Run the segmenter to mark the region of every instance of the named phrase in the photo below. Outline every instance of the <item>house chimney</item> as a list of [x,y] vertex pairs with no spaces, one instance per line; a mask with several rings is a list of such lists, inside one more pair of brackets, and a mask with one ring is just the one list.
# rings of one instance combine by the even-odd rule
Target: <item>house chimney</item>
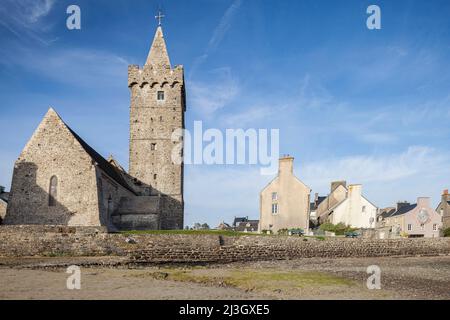
[[443,191],[442,198],[442,203],[444,203],[450,201],[450,199],[449,190],[447,189]]
[[346,181],[335,181],[331,183],[331,189],[330,193],[333,193],[338,187],[342,185],[342,186],[346,187],[347,184]]
[[315,193],[314,202],[317,206],[318,199],[319,197],[319,193]]
[[285,175],[293,175],[293,170],[294,158],[288,155],[281,158],[280,157],[279,164],[279,174],[280,176]]
[[430,198],[428,197],[419,197],[417,200],[417,205],[420,207],[430,207]]

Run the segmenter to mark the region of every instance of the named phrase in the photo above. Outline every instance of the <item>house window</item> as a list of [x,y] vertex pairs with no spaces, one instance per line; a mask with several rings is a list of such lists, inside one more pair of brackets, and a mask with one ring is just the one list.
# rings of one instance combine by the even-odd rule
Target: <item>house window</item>
[[408,231],[411,231],[412,229],[412,225],[410,224],[408,224]]
[[424,224],[421,224],[421,229],[424,230]]
[[153,177],[155,181],[157,178],[157,174],[156,175],[155,173]]
[[157,144],[156,143],[152,143],[151,146],[151,151],[156,151]]
[[277,192],[273,192],[272,195],[272,201],[277,201],[278,200],[278,196]]
[[274,203],[276,204],[272,204],[272,214],[278,214],[278,204]]
[[366,211],[366,206],[362,206],[362,212],[365,213]]
[[49,206],[52,207],[56,206],[57,193],[58,181],[56,176],[52,176],[50,180],[49,193]]
[[165,99],[165,95],[164,91],[158,91],[157,94],[157,100],[160,101],[164,101]]
[[437,231],[437,224],[433,224],[433,231]]

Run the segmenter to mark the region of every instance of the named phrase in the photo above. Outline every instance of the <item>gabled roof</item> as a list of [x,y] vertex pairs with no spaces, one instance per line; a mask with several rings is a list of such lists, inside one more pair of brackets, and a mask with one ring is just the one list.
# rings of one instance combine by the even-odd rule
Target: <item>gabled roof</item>
[[248,219],[248,217],[235,217],[233,224],[234,227],[236,227],[239,223],[244,222],[250,221]]
[[417,207],[417,204],[410,204],[409,205],[405,205],[401,206],[398,210],[396,210],[387,218],[398,216],[405,214],[414,209]]
[[244,231],[257,231],[259,226],[259,220],[249,220],[247,221],[241,222],[236,226],[235,231],[241,232]]
[[104,172],[112,179],[126,189],[135,194],[135,192],[126,182],[116,168],[112,165],[104,158],[83,140],[79,135],[68,126],[56,112],[54,109],[50,108],[47,113],[46,117],[51,116],[56,116],[60,120],[73,136],[80,144],[86,152],[98,166]]

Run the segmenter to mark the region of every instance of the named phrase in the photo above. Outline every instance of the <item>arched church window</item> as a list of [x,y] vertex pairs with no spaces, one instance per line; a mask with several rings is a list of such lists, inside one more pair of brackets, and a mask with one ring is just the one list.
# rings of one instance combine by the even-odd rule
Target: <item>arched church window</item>
[[58,180],[56,176],[52,176],[50,180],[49,193],[49,206],[51,207],[56,206],[57,193],[58,181]]

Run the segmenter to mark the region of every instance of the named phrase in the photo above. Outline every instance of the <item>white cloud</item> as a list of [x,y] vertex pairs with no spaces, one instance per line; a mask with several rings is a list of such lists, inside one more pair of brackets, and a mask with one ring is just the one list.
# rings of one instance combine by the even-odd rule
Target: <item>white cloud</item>
[[244,111],[236,113],[230,113],[226,114],[223,118],[223,123],[229,128],[242,128],[246,127],[250,124],[254,125],[255,128],[259,121],[266,120],[275,115],[277,111],[275,108],[266,106],[255,106],[257,107],[246,108]]
[[110,86],[123,86],[126,81],[128,61],[121,57],[107,52],[85,49],[75,49],[54,50],[45,53],[38,50],[30,50],[25,47],[14,47],[15,54],[11,54],[12,49],[7,53],[3,54],[6,58],[0,62],[7,66],[19,66],[58,82],[87,87],[94,85],[97,87]]
[[443,154],[432,148],[420,146],[411,146],[403,153],[375,156],[369,156],[365,155],[359,156],[353,156],[337,159],[329,159],[309,164],[302,170],[304,177],[320,184],[325,181],[346,179],[360,183],[365,183],[377,181],[383,182],[401,179],[419,174],[425,174],[436,170],[448,160],[448,155]]
[[235,98],[239,92],[238,80],[233,77],[229,68],[215,69],[211,74],[210,81],[206,82],[194,81],[189,82],[189,89],[191,100],[190,104],[195,111],[207,116],[223,108]]
[[439,150],[422,146],[412,146],[403,152],[391,154],[377,155],[363,155],[340,158],[332,158],[309,163],[298,169],[301,178],[315,190],[321,193],[328,193],[330,181],[345,180],[349,183],[355,183],[362,184],[369,194],[369,200],[375,201],[380,206],[393,205],[396,201],[406,199],[413,201],[419,196],[430,196],[435,198],[439,196],[439,190],[449,183],[450,168],[448,164],[450,160],[450,154],[446,151]]
[[189,77],[190,79],[194,75],[196,71],[203,63],[209,56],[209,55],[215,51],[222,41],[225,36],[231,25],[231,22],[241,5],[242,0],[234,0],[230,7],[226,10],[219,23],[215,29],[209,42],[204,52],[201,56],[197,57],[192,65],[191,70]]
[[55,0],[3,0],[0,4],[0,24],[18,37],[28,37],[44,44],[48,44],[52,42],[42,37],[41,33],[47,30],[49,26],[48,24],[44,23],[44,19],[51,11],[55,4]]

